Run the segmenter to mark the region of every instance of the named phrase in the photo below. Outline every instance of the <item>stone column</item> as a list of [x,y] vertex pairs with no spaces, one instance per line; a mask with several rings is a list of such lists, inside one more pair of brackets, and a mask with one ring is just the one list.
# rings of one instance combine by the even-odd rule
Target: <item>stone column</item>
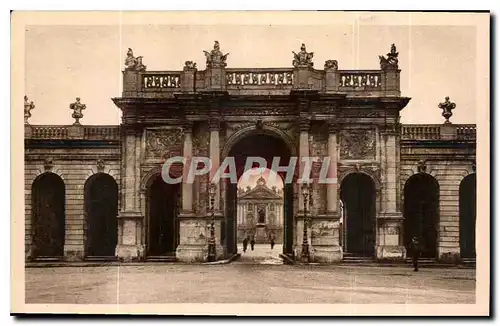
[[125,130],[125,134],[123,138],[124,142],[124,173],[122,181],[122,209],[119,214],[118,244],[116,250],[116,256],[123,261],[138,260],[143,254],[143,247],[141,243],[141,230],[143,217],[137,206],[139,193],[137,178],[137,167],[139,160],[136,147],[138,143],[136,139],[140,136],[140,132],[133,129],[129,128]]
[[[303,178],[308,179],[304,175],[304,171],[306,167],[306,163],[302,159],[310,156],[309,151],[309,136],[310,120],[303,118],[305,119],[301,119],[300,125],[299,148],[299,184]],[[302,183],[299,188],[299,212],[304,213],[304,199],[301,193]]]
[[[302,159],[310,156],[309,146],[309,138],[310,120],[306,117],[302,116],[300,123],[299,148],[299,167],[298,202],[299,206],[298,213],[298,217],[296,223],[296,238],[295,245],[297,254],[298,252],[298,257],[301,257],[303,239],[304,225],[304,198],[302,195],[302,187],[305,185],[303,180],[308,180],[307,176],[305,176],[304,171],[306,167],[306,162]],[[308,224],[308,236],[310,240],[311,235],[309,222]],[[308,217],[310,217],[312,205],[308,207]],[[310,248],[310,253],[312,250],[312,246],[309,240]],[[313,220],[309,218],[309,221]]]
[[[326,216],[323,215],[314,220],[311,231],[314,235],[313,252],[313,258],[315,262],[319,262],[328,263],[342,260],[342,249],[339,243],[340,216],[338,210],[338,185],[336,179],[334,183],[326,184],[326,200],[327,212]],[[337,178],[337,125],[332,121],[329,122],[328,151],[328,156],[330,160],[328,170],[327,178]]]
[[182,215],[186,216],[193,214],[193,182],[185,182],[189,179],[188,176],[189,171],[193,154],[192,129],[192,124],[187,121],[184,125],[184,136],[183,155],[186,160],[186,163],[184,167],[184,175],[182,187]]
[[403,220],[403,216],[396,203],[399,200],[397,195],[398,193],[397,188],[399,187],[397,175],[397,148],[399,144],[397,136],[398,129],[396,124],[392,124],[384,127],[381,131],[382,146],[384,157],[380,157],[383,162],[381,174],[384,180],[382,192],[382,205],[380,213],[378,215],[378,224],[377,235],[378,239],[377,254],[377,259],[390,260],[400,260],[406,258],[406,250],[402,242]]
[[[212,181],[213,177],[217,171],[220,165],[220,151],[219,128],[219,122],[217,118],[212,118],[209,122],[210,141],[209,148],[209,154],[212,165],[210,176],[209,185]],[[216,212],[220,212],[220,182],[215,182],[216,188],[214,208]]]
[[[328,156],[330,160],[329,164],[328,175],[329,178],[337,178],[337,126],[332,122],[330,122],[329,125],[328,150]],[[327,184],[327,213],[330,215],[338,215],[338,198],[337,200],[338,184],[336,180],[335,183]]]

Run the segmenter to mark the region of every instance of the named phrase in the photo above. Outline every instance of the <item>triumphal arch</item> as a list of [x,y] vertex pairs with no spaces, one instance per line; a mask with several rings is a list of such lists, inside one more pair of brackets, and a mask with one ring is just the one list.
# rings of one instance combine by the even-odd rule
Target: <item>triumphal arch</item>
[[[447,98],[436,106],[447,120],[441,125],[401,125],[400,113],[411,99],[400,93],[399,55],[394,44],[387,54],[374,59],[377,70],[342,70],[336,60],[327,60],[321,69],[314,69],[314,56],[303,43],[297,53],[290,51],[291,68],[231,68],[229,57],[216,41],[213,48],[206,52],[206,68],[200,71],[195,62],[186,61],[182,71],[148,71],[143,61],[129,49],[125,63],[122,96],[112,99],[122,113],[122,124],[114,126],[90,126],[79,123],[87,109],[80,98],[70,105],[76,123],[64,126],[34,126],[27,122],[34,104],[25,97],[25,185],[26,259],[30,261],[57,260],[120,260],[124,261],[173,260],[188,262],[206,261],[211,241],[215,247],[216,259],[226,259],[237,254],[236,212],[238,187],[227,178],[211,184],[213,172],[227,157],[233,157],[238,177],[245,173],[245,159],[251,156],[263,157],[269,168],[274,157],[280,157],[280,165],[287,165],[294,156],[300,160],[292,183],[286,183],[283,190],[283,259],[300,260],[304,241],[309,245],[310,261],[328,263],[341,261],[349,257],[367,257],[374,260],[404,260],[412,237],[419,237],[425,258],[457,262],[475,258],[475,182],[476,125],[456,125],[448,121],[456,105]],[[210,173],[195,176],[194,182],[165,183],[164,163],[172,157],[208,157],[213,164]],[[312,181],[306,197],[301,191],[300,174],[306,167],[300,158],[316,157],[310,168]],[[328,173],[336,182],[317,183],[325,157],[329,160]],[[185,164],[173,163],[166,173],[173,179],[185,173]]]

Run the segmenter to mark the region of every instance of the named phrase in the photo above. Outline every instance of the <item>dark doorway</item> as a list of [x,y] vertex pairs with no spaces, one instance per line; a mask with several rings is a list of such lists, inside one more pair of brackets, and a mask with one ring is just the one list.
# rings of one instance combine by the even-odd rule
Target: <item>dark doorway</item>
[[[246,161],[248,157],[260,157],[266,160],[267,168],[271,169],[274,156],[280,158],[278,166],[288,166],[291,155],[291,151],[285,142],[279,137],[265,133],[259,133],[244,138],[233,145],[227,156],[234,157],[237,171],[237,179],[240,180],[240,178],[245,172]],[[228,181],[226,188],[226,196],[227,200],[226,211],[226,229],[225,233],[226,245],[229,253],[236,253],[237,251],[237,219],[236,217],[238,204],[237,185],[233,185]],[[283,253],[293,253],[293,233],[294,229],[293,208],[293,188],[285,183],[283,186],[283,227],[281,233],[283,236]],[[267,221],[266,215],[258,214],[255,217],[255,222],[263,222]],[[275,177],[285,179],[281,172]],[[232,252],[229,248],[233,248]]]
[[404,188],[404,240],[407,250],[410,250],[410,245],[412,237],[417,237],[421,246],[421,256],[425,258],[436,258],[437,254],[437,223],[439,219],[439,185],[435,178],[428,174],[424,173],[412,175],[407,181]]
[[85,252],[87,257],[114,257],[117,243],[117,225],[118,203],[118,186],[114,178],[105,173],[97,173],[89,178],[85,184],[84,189],[84,202],[86,221],[86,248]]
[[375,210],[376,212],[375,199],[376,195],[374,183],[369,175],[361,173],[351,173],[345,177],[341,184],[340,196],[345,205],[345,220],[343,224],[346,229],[346,239],[344,239],[345,252],[359,256],[372,257],[375,251]]
[[294,224],[293,199],[294,199],[293,188],[293,184],[289,184],[285,183],[284,186],[284,225],[283,254],[288,255],[293,255],[294,251],[293,252]]
[[63,180],[57,174],[51,173],[47,173],[40,176],[33,182],[32,189],[32,201],[33,213],[32,217],[33,239],[33,258],[62,258],[64,254],[65,226],[65,185]]
[[459,190],[459,226],[460,252],[461,258],[475,258],[476,256],[475,236],[476,228],[476,173],[466,176],[461,182]]
[[222,233],[221,240],[226,246],[228,255],[232,255],[237,253],[237,234],[236,225],[237,203],[237,184],[233,184],[228,179],[226,182],[226,194],[227,206],[226,208],[227,212],[225,220],[222,224]]
[[148,188],[147,195],[147,256],[175,256],[175,252],[179,241],[179,222],[177,218],[180,204],[180,184],[167,184],[160,175],[156,175]]

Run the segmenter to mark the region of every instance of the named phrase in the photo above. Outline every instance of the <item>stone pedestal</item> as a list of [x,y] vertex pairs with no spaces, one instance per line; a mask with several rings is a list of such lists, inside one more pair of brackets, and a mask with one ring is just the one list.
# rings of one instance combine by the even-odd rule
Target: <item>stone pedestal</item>
[[27,139],[31,138],[32,136],[32,129],[31,125],[27,124],[25,124],[24,127],[24,138]]
[[144,258],[144,246],[141,242],[143,216],[140,212],[126,211],[120,213],[118,217],[118,243],[115,254],[120,261],[134,261]]
[[339,235],[340,231],[339,229],[340,223],[338,215],[328,215],[326,216],[319,216],[312,219],[311,232],[311,245],[312,243],[311,257],[313,262],[324,263],[329,263],[341,261],[343,258],[342,248],[339,244]]
[[325,91],[328,93],[333,93],[338,92],[339,78],[339,74],[337,69],[329,68],[330,69],[325,69]]
[[443,140],[452,140],[457,138],[456,132],[457,128],[452,124],[451,123],[447,123],[440,126],[440,138]]
[[[208,254],[208,245],[210,234],[210,217],[196,218],[180,218],[180,242],[176,252],[176,257],[178,261],[190,263],[195,262],[206,262]],[[221,244],[220,238],[221,230],[221,217],[217,216],[214,224],[216,243],[216,252],[217,260],[223,259],[225,255],[225,251]]]
[[78,124],[74,124],[68,127],[68,137],[71,139],[83,139],[84,137],[84,129],[82,125]]
[[224,91],[226,86],[226,77],[225,68],[223,67],[214,67],[207,69],[205,72],[205,85],[208,85],[207,89],[211,91]]
[[186,67],[185,67],[180,77],[180,81],[182,92],[186,93],[190,93],[194,92],[195,88],[195,74],[197,70],[196,68]]
[[392,96],[397,97],[401,96],[400,87],[400,70],[398,69],[388,69],[383,72],[382,79],[383,83],[382,84],[384,90],[385,96],[389,96],[388,97]]
[[310,68],[306,65],[307,66],[301,66],[297,67],[294,71],[294,88],[297,89],[310,89],[311,87],[309,84],[309,78],[311,74],[310,72]]
[[376,250],[376,256],[378,260],[404,260],[406,257],[406,249],[402,243],[403,218],[401,213],[382,213],[377,217],[378,223],[378,228],[377,232],[378,240],[378,244]]
[[131,70],[126,70],[124,71],[123,72],[123,97],[135,97],[138,91],[139,92],[141,88],[141,80],[140,76],[141,76],[139,72]]

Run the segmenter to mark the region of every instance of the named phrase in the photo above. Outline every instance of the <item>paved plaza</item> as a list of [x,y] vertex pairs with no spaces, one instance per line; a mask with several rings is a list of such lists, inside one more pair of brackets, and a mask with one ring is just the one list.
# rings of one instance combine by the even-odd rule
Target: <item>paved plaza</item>
[[118,266],[82,267],[26,268],[26,303],[123,304],[146,303],[342,303],[475,303],[475,270],[452,268],[448,269],[424,268],[417,272],[408,267],[377,267],[332,265],[328,266],[312,265],[283,265],[277,257],[282,247],[277,245],[272,251],[268,245],[260,246],[243,254],[240,260],[230,264],[216,265],[153,264]]

